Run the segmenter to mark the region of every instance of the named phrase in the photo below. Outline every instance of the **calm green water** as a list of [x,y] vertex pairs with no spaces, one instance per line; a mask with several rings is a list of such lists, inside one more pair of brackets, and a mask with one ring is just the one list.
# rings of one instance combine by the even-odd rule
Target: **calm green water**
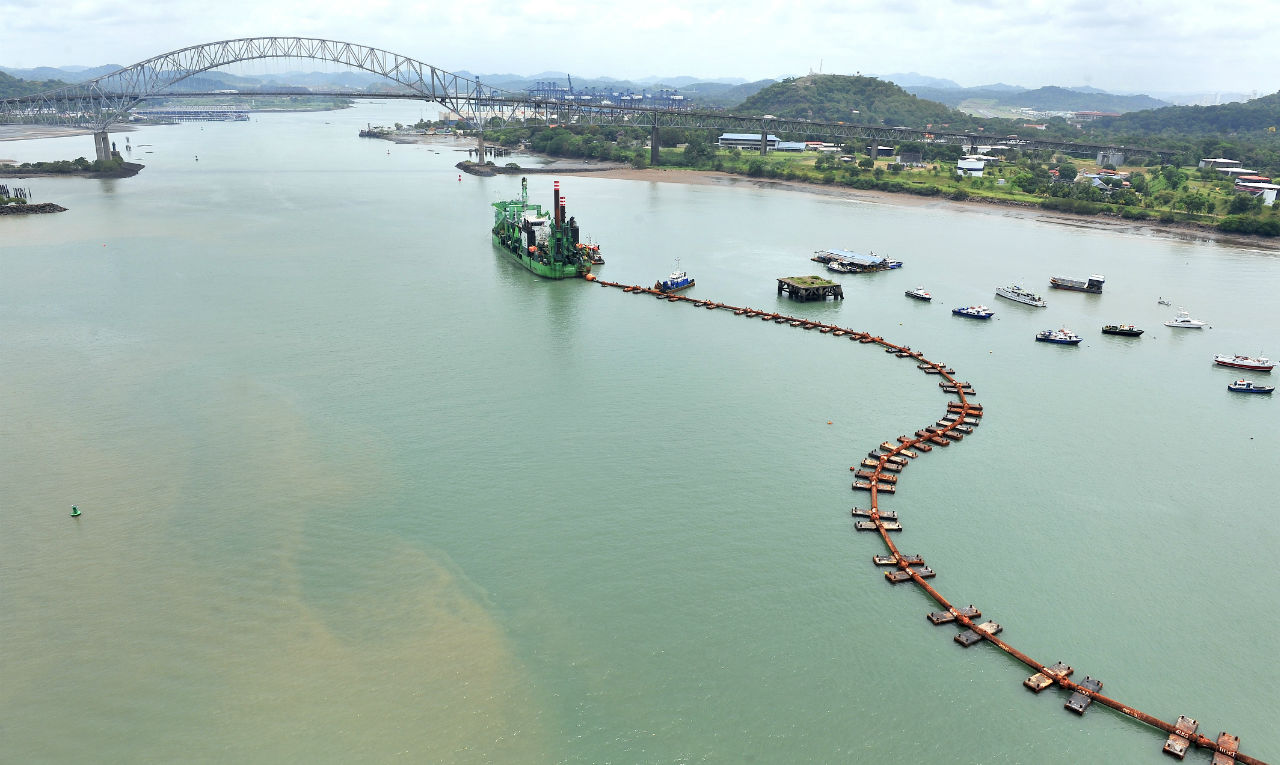
[[[418,109],[375,104],[333,114],[256,116],[253,122],[148,128],[127,135],[143,174],[123,181],[31,179],[37,201],[60,201],[67,214],[0,219],[0,754],[4,762],[549,762],[588,763],[974,762],[989,763],[1163,762],[1162,736],[1100,707],[1077,719],[1056,690],[1035,697],[1020,686],[1029,671],[986,646],[963,650],[923,618],[933,605],[915,588],[888,586],[870,562],[879,542],[852,531],[848,466],[876,444],[934,421],[946,400],[913,365],[858,343],[573,282],[543,282],[498,256],[489,243],[490,202],[515,194],[519,178],[457,179],[455,146],[398,146],[354,137],[365,122],[416,121]],[[903,516],[902,549],[926,555],[943,593],[1000,621],[1014,646],[1104,680],[1104,692],[1166,720],[1190,713],[1209,736],[1230,729],[1253,756],[1280,760],[1276,526],[1279,401],[1229,394],[1213,353],[1280,354],[1276,252],[1054,223],[981,208],[903,207],[777,191],[564,178],[568,206],[606,254],[605,279],[647,284],[670,271],[675,255],[699,282],[693,294],[868,328],[950,364],[975,387],[989,414],[976,436],[913,463],[888,506]],[[773,278],[815,272],[811,251],[832,245],[902,258],[903,271],[845,278],[842,304],[780,305]],[[0,143],[0,155],[21,160],[88,154],[90,138]],[[1048,276],[1107,275],[1104,296],[1048,291]],[[1009,281],[1044,289],[1050,307],[1036,310],[993,297]],[[1035,331],[1065,324],[1087,338],[1074,350],[1032,342]],[[1159,325],[1181,304],[1214,328],[1178,334]],[[981,301],[998,311],[989,324],[951,317],[949,307]],[[1133,322],[1149,330],[1139,341],[1098,335],[1103,322]],[[936,294],[932,306],[902,296],[920,283]],[[531,193],[550,199],[551,177],[533,176]]]

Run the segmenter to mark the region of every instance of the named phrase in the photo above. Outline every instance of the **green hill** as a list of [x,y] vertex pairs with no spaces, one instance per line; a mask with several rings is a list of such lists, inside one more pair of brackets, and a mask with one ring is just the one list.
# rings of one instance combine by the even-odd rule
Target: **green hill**
[[1005,94],[1001,97],[1003,103],[1045,111],[1097,111],[1122,113],[1168,106],[1168,102],[1163,101],[1144,95],[1132,95],[1128,96],[1099,92],[1086,92],[1054,86],[1048,86],[1015,94]]
[[19,79],[0,71],[0,98],[8,98],[29,95],[65,87],[66,83],[57,80],[31,81]]
[[787,79],[763,89],[731,110],[736,113],[757,115],[770,114],[781,117],[830,122],[841,122],[922,128],[928,125],[951,124],[954,128],[975,123],[973,119],[944,105],[918,98],[892,83],[869,77],[840,75],[810,75],[805,77]]
[[1044,111],[1097,111],[1122,113],[1168,106],[1168,103],[1145,95],[1124,96],[1099,92],[1089,92],[1053,86],[1048,86],[1030,90],[1011,91],[988,88],[972,88],[948,89],[917,87],[908,87],[909,91],[919,97],[955,107],[967,100],[989,101],[1005,107],[1034,109]]
[[1135,133],[1194,136],[1241,134],[1274,135],[1272,131],[1280,129],[1280,92],[1239,103],[1232,103],[1210,106],[1174,106],[1125,114],[1119,117],[1099,121],[1099,127],[1120,132]]
[[768,79],[735,85],[726,83],[704,82],[692,83],[681,88],[681,93],[691,100],[696,107],[730,107],[740,103],[745,99],[757,93],[764,88],[775,83],[775,80]]

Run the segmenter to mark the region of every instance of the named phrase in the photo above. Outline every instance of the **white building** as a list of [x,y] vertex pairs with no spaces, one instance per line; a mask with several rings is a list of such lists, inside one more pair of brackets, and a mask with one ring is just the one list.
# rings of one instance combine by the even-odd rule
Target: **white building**
[[1122,152],[1113,150],[1103,150],[1098,152],[1096,164],[1100,167],[1110,164],[1114,167],[1119,167],[1123,165],[1125,156]]
[[1280,185],[1269,183],[1247,183],[1244,182],[1235,184],[1235,190],[1244,193],[1249,193],[1254,196],[1261,197],[1264,205],[1274,205],[1276,201],[1278,192],[1280,192]]
[[[761,134],[747,133],[724,133],[718,139],[718,145],[725,148],[734,147],[759,150],[761,143]],[[779,140],[777,136],[769,134],[765,136],[766,150],[777,150]]]
[[1240,161],[1223,158],[1207,158],[1199,160],[1198,168],[1212,167],[1218,169],[1233,167],[1240,167]]
[[956,170],[957,174],[963,176],[982,177],[985,166],[985,161],[982,157],[966,156],[957,161]]

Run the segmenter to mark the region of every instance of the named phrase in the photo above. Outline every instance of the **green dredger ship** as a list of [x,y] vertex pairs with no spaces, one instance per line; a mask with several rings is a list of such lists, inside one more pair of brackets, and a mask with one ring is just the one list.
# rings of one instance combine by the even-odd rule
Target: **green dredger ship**
[[527,269],[541,276],[556,279],[586,276],[591,270],[591,265],[603,263],[598,246],[580,242],[578,224],[572,216],[566,220],[564,200],[560,197],[559,182],[555,182],[551,215],[544,212],[541,206],[528,201],[527,178],[522,178],[521,199],[494,203],[495,217],[492,233],[494,243]]

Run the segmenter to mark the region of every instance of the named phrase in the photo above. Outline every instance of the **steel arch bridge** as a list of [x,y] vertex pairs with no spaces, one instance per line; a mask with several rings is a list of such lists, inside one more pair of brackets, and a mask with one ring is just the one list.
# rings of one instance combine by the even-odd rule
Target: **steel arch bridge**
[[[682,109],[593,104],[536,97],[526,93],[497,89],[403,55],[368,46],[317,38],[285,37],[252,37],[201,44],[166,53],[86,82],[43,93],[0,101],[0,123],[72,125],[94,129],[97,159],[109,159],[112,154],[107,132],[112,125],[128,121],[129,112],[149,97],[171,94],[172,86],[199,73],[242,61],[278,58],[305,58],[328,61],[377,74],[408,89],[402,96],[439,103],[479,129],[479,157],[483,157],[483,128],[490,118],[538,117],[544,124],[554,121],[594,124],[621,124],[651,128],[653,161],[657,162],[657,131],[660,126],[746,131],[760,134],[762,139],[772,130],[844,140],[908,141],[935,140],[973,147],[993,136],[944,131],[785,119]],[[1145,155],[1166,155],[1167,151],[1136,147],[1122,147],[1036,139],[1019,141],[1029,147],[1071,152],[1116,150]]]
[[99,137],[99,158],[103,158],[106,131],[113,125],[127,121],[130,111],[149,96],[161,93],[193,75],[242,61],[278,58],[305,58],[328,61],[378,74],[409,89],[418,98],[438,103],[461,116],[482,123],[487,118],[512,113],[525,94],[484,87],[480,82],[396,53],[352,43],[316,38],[284,37],[254,37],[201,44],[166,53],[86,82],[22,98],[0,101],[0,122],[26,124],[56,124],[92,127]]

